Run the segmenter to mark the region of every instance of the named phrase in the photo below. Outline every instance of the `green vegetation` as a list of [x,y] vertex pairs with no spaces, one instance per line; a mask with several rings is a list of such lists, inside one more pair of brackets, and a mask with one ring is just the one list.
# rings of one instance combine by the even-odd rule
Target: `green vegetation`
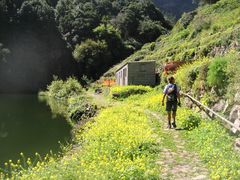
[[146,86],[123,86],[125,87],[115,86],[117,87],[112,87],[110,92],[112,97],[115,98],[120,98],[118,99],[126,98],[132,95],[141,94],[143,94],[151,91],[152,89],[150,87]]
[[[140,1],[120,1],[122,2],[106,0],[108,1],[83,1],[85,2],[78,1],[60,0],[56,7],[57,14],[56,17],[59,29],[64,38],[70,47],[74,49],[74,57],[82,69],[83,73],[95,79],[96,79],[110,67],[129,55],[133,51],[140,48],[144,43],[155,40],[159,35],[166,34],[170,27],[159,10],[154,5],[150,0]],[[83,57],[78,56],[84,52]],[[94,73],[88,70],[94,69]],[[99,67],[99,63],[101,67],[96,69],[96,66]],[[96,47],[98,47],[98,52],[96,52]]]
[[170,20],[172,22],[176,22],[176,20],[178,20],[184,12],[188,12],[193,10],[198,7],[198,3],[197,1],[195,2],[192,0],[185,0],[180,3],[179,2],[178,0],[170,0],[172,1],[166,0],[154,0],[155,4],[157,4],[163,12],[166,17],[166,19]]
[[239,53],[234,51],[223,56],[217,56],[214,58],[206,58],[202,60],[195,61],[192,63],[186,64],[179,68],[175,76],[178,83],[181,87],[183,91],[193,93],[197,97],[201,96],[201,100],[207,105],[211,105],[218,101],[220,97],[221,98],[229,99],[232,103],[234,96],[239,90],[239,75],[238,71],[240,67],[239,60]]
[[201,118],[200,114],[197,113],[189,109],[185,108],[181,108],[181,110],[179,114],[178,115],[178,122],[180,123],[178,123],[180,127],[186,130],[192,130],[198,127],[201,123]]
[[187,91],[193,90],[194,94],[199,94],[200,92],[208,87],[208,85],[206,82],[207,74],[208,70],[208,66],[210,62],[209,59],[203,59],[205,60],[194,61],[196,62],[186,64],[179,68],[175,75],[177,83],[179,84],[182,90],[186,92]]
[[205,120],[201,122],[200,126],[192,131],[186,132],[183,136],[188,140],[188,144],[193,150],[198,152],[200,156],[207,164],[211,173],[210,175],[212,179],[239,179],[240,175],[240,170],[239,172],[240,164],[240,156],[238,152],[233,148],[234,137],[231,137],[225,128],[219,123],[215,121],[207,121]]
[[8,52],[9,56],[4,56],[7,63],[1,63],[0,91],[11,92],[36,92],[40,89],[44,89],[47,83],[51,81],[54,74],[63,79],[72,76],[81,77],[85,75],[90,79],[96,80],[109,68],[139,49],[147,42],[153,41],[161,35],[166,34],[172,28],[164,18],[160,10],[154,4],[151,0],[138,1],[138,0],[125,1],[113,0],[87,0],[83,1],[77,0],[2,0],[0,3],[0,43],[4,44],[4,51],[0,50],[0,58]]
[[45,163],[39,163],[36,167],[23,170],[20,173],[12,171],[13,174],[22,179],[34,178],[35,179],[46,178],[57,179],[61,178],[66,179],[71,178],[92,179],[96,178],[105,179],[113,178],[114,179],[129,179],[134,178],[155,179],[159,176],[154,161],[157,152],[154,149],[156,141],[153,137],[153,131],[146,115],[141,109],[132,105],[123,104],[102,111],[94,120],[94,122],[89,122],[83,127],[75,131],[75,143],[81,145],[79,148],[73,149],[73,152],[61,159],[50,158],[49,162]]
[[[30,166],[27,168],[21,169],[20,165],[11,165],[11,172],[14,178],[27,179],[53,178],[51,179],[68,178],[96,178],[107,179],[111,178],[115,179],[124,178],[129,179],[134,178],[157,179],[161,173],[161,169],[155,162],[158,157],[159,150],[165,146],[170,146],[174,147],[174,141],[170,140],[163,132],[157,133],[159,137],[156,137],[156,130],[161,132],[161,129],[151,128],[157,125],[156,119],[151,118],[150,120],[145,110],[148,110],[165,114],[164,108],[161,104],[162,95],[158,90],[153,90],[145,94],[141,94],[133,95],[119,102],[113,106],[100,111],[93,121],[90,121],[80,128],[76,127],[74,131],[74,148],[67,153],[62,157],[49,157],[46,161],[40,162],[34,167]],[[204,161],[209,167],[211,179],[238,179],[240,176],[239,167],[240,169],[240,156],[233,148],[233,138],[228,133],[225,128],[216,121],[211,121],[203,119],[194,111],[184,108],[179,108],[177,123],[180,128],[189,129],[181,132],[182,138],[186,139],[190,150],[197,152]],[[82,100],[72,98],[73,104]],[[160,145],[156,140],[161,138]]]
[[39,93],[39,97],[42,101],[46,101],[48,106],[51,108],[53,114],[56,115],[61,115],[65,117],[72,124],[73,124],[79,121],[86,120],[92,117],[96,114],[97,110],[98,107],[94,104],[92,102],[91,98],[86,96],[86,92],[75,78],[69,78],[65,81],[57,79],[50,84],[47,89],[47,91]]
[[78,95],[85,91],[84,90],[81,86],[80,84],[76,79],[72,78],[69,78],[65,81],[61,80],[57,80],[53,81],[52,82],[47,88],[46,96],[47,94],[47,96],[55,98],[55,99],[66,100],[71,97],[77,96]]
[[207,77],[207,81],[210,86],[215,87],[218,89],[221,89],[226,90],[224,89],[228,86],[228,82],[227,65],[228,61],[224,58],[215,58],[213,62],[210,64],[208,73]]
[[[122,63],[130,61],[156,60],[160,70],[167,61],[181,61],[185,63],[175,74],[176,79],[183,91],[191,92],[205,104],[212,105],[221,98],[229,98],[233,100],[235,94],[239,92],[240,72],[239,46],[240,42],[240,0],[200,1],[205,3],[216,4],[203,6],[193,12],[184,14],[170,33],[166,34],[171,27],[164,19],[162,14],[149,0],[139,1],[116,1],[104,0],[89,1],[69,0],[49,1],[50,4],[56,5],[55,11],[46,1],[29,0],[17,3],[13,8],[5,0],[0,5],[0,19],[8,27],[10,22],[8,18],[1,18],[12,13],[12,23],[26,22],[26,28],[34,21],[34,28],[38,33],[51,31],[43,25],[49,25],[52,33],[59,32],[71,50],[79,70],[88,77],[96,79],[110,66],[118,62],[132,52],[138,49],[145,43],[153,40],[161,34],[157,41],[144,45],[141,50],[126,59]],[[96,114],[97,108],[93,100],[99,95],[87,93],[75,78],[70,78],[65,81],[61,80],[54,80],[48,87],[46,92],[40,93],[47,101],[53,112],[64,115],[74,127],[73,135],[74,145],[61,157],[49,157],[33,166],[30,159],[26,168],[18,164],[9,163],[10,175],[16,179],[136,179],[158,179],[163,170],[161,164],[157,165],[156,161],[160,150],[164,151],[164,145],[173,149],[175,143],[173,138],[168,138],[164,132],[157,132],[161,129],[154,127],[157,123],[155,118],[149,118],[149,111],[165,115],[165,110],[161,103],[163,96],[157,88],[138,86],[112,87],[110,92],[112,107],[107,107]],[[233,148],[234,137],[216,120],[203,119],[198,112],[182,107],[178,109],[177,125],[185,131],[178,132],[189,147],[182,147],[196,152],[208,167],[211,179],[240,179],[240,155]],[[107,71],[106,76],[112,76],[118,65]],[[4,7],[11,7],[9,12],[3,11]],[[83,126],[78,126],[83,120],[87,120]],[[0,58],[4,49],[0,45]],[[8,175],[0,174],[3,178]],[[17,13],[17,20],[13,19]],[[1,31],[6,32],[6,28]]]
[[[191,62],[194,60],[201,60],[207,57],[212,57],[224,54],[230,52],[231,50],[235,50],[239,52],[239,29],[240,25],[239,21],[240,3],[238,0],[221,0],[215,4],[203,6],[199,8],[195,11],[190,13],[184,14],[182,18],[178,21],[171,32],[171,33],[159,37],[157,41],[143,46],[141,50],[135,53],[123,61],[123,63],[131,61],[140,61],[156,60],[159,69],[162,69],[163,64],[169,61],[178,61]],[[112,75],[118,66],[113,68],[104,74],[108,76]]]
[[[177,119],[177,123],[179,127],[189,129],[189,131],[184,131],[180,134],[185,138],[190,149],[198,153],[207,165],[209,169],[211,179],[240,179],[240,156],[238,152],[234,150],[233,143],[235,137],[230,135],[226,128],[216,120],[212,121],[213,120],[204,119],[200,118],[199,114],[190,109],[180,108],[178,112]],[[164,108],[161,108],[161,103],[162,95],[155,95],[151,94],[150,97],[146,96],[142,99],[138,97],[134,100],[142,103],[136,102],[136,103],[143,107],[156,111],[163,113]]]

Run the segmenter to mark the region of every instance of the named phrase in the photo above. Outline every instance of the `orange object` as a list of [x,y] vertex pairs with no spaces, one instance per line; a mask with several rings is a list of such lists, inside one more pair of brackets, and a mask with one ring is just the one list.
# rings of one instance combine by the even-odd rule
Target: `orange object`
[[165,64],[164,69],[164,73],[167,74],[170,72],[175,72],[180,66],[184,64],[184,62],[178,61],[174,61],[176,62],[172,62]]
[[116,81],[115,83],[115,80],[109,79],[108,80],[104,80],[103,82],[103,86],[107,86],[110,87],[114,85],[115,85]]

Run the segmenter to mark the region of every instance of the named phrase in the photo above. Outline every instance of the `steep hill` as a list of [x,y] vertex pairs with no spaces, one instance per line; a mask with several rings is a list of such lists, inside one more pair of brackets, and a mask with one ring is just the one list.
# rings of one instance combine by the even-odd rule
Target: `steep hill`
[[[213,57],[219,55],[225,54],[233,49],[240,52],[240,0],[222,0],[217,3],[212,5],[207,5],[199,8],[195,11],[189,13],[185,13],[181,19],[177,23],[173,29],[172,32],[164,36],[160,36],[156,42],[146,44],[143,48],[123,61],[120,65],[130,61],[137,61],[156,60],[159,69],[165,62],[172,61],[191,61],[204,58],[205,57]],[[120,66],[117,65],[104,74],[106,76],[110,76],[114,75],[114,71]]]

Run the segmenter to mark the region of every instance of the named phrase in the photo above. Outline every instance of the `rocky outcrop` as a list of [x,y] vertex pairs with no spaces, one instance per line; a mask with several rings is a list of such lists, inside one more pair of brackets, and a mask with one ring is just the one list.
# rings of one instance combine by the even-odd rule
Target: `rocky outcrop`
[[239,92],[235,94],[234,100],[236,103],[240,102],[240,93]]
[[[233,123],[234,123],[235,126],[240,127],[240,105],[234,105],[230,113],[229,120]],[[233,126],[232,131],[233,133],[237,133],[236,127],[235,129]],[[239,144],[240,146],[240,143]]]
[[213,106],[212,109],[217,112],[223,112],[226,106],[226,101],[225,100],[221,100]]
[[233,122],[237,119],[240,119],[240,105],[234,105],[230,113],[229,119],[232,123]]

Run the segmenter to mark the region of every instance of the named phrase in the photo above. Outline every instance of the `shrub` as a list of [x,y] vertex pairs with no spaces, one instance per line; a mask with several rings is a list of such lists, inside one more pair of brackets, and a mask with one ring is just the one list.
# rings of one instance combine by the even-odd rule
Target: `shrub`
[[189,109],[181,108],[178,113],[177,117],[177,121],[180,127],[181,127],[187,130],[192,130],[199,126],[200,122],[201,122],[201,118],[199,114],[196,113]]
[[97,111],[97,106],[90,103],[91,101],[82,96],[77,96],[79,97],[69,98],[68,101],[68,117],[72,120],[76,122],[81,120],[88,119],[94,117]]
[[112,87],[111,90],[111,95],[113,98],[117,98],[121,99],[122,98],[126,98],[132,95],[141,94],[145,94],[143,93],[149,92],[153,89],[152,88],[148,86],[123,86],[119,87],[121,86],[115,86],[117,87]]
[[220,93],[224,93],[220,91],[224,91],[227,86],[229,82],[228,76],[227,73],[227,63],[228,63],[226,58],[222,57],[216,57],[211,63],[209,67],[209,70],[207,74],[207,81],[210,86],[215,87],[217,92]]
[[72,96],[76,96],[82,93],[83,91],[83,89],[79,82],[74,78],[71,77],[66,80],[67,81],[60,80],[56,80],[52,81],[52,82],[47,88],[48,92],[47,93],[49,97],[52,97],[57,99],[66,100],[70,97]]

